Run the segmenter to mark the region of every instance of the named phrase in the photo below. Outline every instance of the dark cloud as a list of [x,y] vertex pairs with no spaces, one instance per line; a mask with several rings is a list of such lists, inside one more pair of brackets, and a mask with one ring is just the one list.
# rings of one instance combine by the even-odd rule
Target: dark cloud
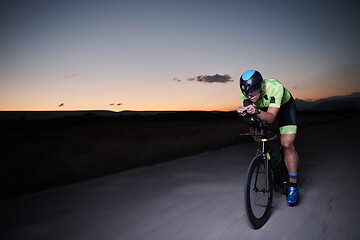
[[[195,77],[188,78],[187,81],[195,81],[207,83],[226,83],[235,81],[233,80],[232,80],[230,76],[226,74],[224,75],[217,74],[213,75],[202,75]],[[178,78],[173,78],[174,81],[181,82],[182,80]]]
[[222,83],[233,82],[233,81],[229,75],[222,75],[216,74],[212,76],[210,75],[201,75],[197,77],[196,78],[196,79],[191,78],[191,80],[189,79],[187,80],[191,81],[195,80],[199,82],[212,83]]
[[66,78],[74,78],[78,76],[77,74],[73,74],[66,76]]

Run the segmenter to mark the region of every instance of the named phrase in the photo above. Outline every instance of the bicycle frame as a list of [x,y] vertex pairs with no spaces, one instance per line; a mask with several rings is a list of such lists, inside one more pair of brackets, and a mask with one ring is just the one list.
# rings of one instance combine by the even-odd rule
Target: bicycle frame
[[[246,136],[259,137],[260,139],[258,143],[256,155],[261,155],[265,161],[266,175],[267,182],[269,178],[269,170],[268,172],[269,167],[271,167],[273,171],[274,174],[279,176],[279,172],[277,168],[276,170],[275,163],[270,163],[271,161],[270,151],[267,150],[267,146],[266,146],[268,142],[276,140],[279,140],[281,135],[278,133],[274,133],[270,136],[267,136],[267,134],[265,130],[267,126],[270,126],[268,124],[264,124],[257,128],[256,127],[256,131],[251,133],[241,133],[237,135],[240,136]],[[281,152],[281,144],[279,143],[279,147]]]
[[[241,133],[233,136],[250,136],[255,137],[257,144],[256,154],[249,165],[246,176],[246,181],[244,191],[244,198],[247,217],[254,228],[257,229],[263,226],[269,218],[270,214],[273,196],[273,192],[276,192],[283,188],[284,184],[286,184],[286,176],[283,172],[283,168],[286,168],[283,156],[284,157],[280,141],[281,135],[276,131],[271,131],[270,125],[257,119],[254,115],[251,127],[256,131],[248,133]],[[275,140],[278,142],[276,149],[269,143]],[[261,193],[265,194],[267,195],[261,195]]]
[[[265,161],[266,177],[266,185],[267,189],[269,189],[268,182],[269,177],[272,177],[270,176],[269,175],[269,163],[271,159],[271,157],[269,151],[266,151],[266,142],[274,140],[279,139],[279,137],[276,133],[275,136],[270,138],[261,138],[261,140],[258,145],[257,153],[258,155],[262,155]],[[261,147],[260,145],[261,143]]]

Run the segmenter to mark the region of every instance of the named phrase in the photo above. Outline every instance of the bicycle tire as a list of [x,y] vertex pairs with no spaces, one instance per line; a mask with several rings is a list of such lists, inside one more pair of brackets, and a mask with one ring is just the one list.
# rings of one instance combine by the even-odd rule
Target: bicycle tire
[[[269,165],[267,168],[268,173],[266,174],[265,158],[262,155],[258,154],[252,160],[249,166],[246,177],[246,182],[244,192],[244,198],[245,206],[247,217],[250,223],[254,229],[259,229],[266,223],[270,216],[272,202],[273,196],[273,186],[272,171]],[[269,184],[264,183],[264,178],[267,183]],[[260,201],[255,198],[259,197]],[[257,187],[260,186],[260,189]]]

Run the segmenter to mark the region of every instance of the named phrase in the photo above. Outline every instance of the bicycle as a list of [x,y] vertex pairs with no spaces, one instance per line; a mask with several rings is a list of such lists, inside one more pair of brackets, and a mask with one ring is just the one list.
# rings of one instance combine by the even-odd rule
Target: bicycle
[[[259,229],[266,223],[270,216],[274,191],[286,195],[286,186],[288,178],[288,172],[285,165],[283,150],[280,143],[280,133],[271,129],[271,125],[260,120],[254,115],[247,115],[246,117],[248,125],[254,128],[256,131],[249,133],[241,133],[236,136],[252,136],[258,138],[258,144],[256,154],[252,160],[247,170],[244,193],[245,208],[248,220],[254,229]],[[275,147],[274,147],[269,143],[275,143]]]

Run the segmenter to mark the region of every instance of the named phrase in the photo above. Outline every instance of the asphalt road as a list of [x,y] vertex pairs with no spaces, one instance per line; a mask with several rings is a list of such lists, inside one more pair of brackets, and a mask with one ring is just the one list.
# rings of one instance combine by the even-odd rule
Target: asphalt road
[[359,152],[360,140],[360,117],[335,122],[300,130],[297,140],[297,146],[300,157],[301,169],[301,203],[296,207],[287,207],[284,196],[275,194],[271,217],[264,227],[258,230],[251,229],[247,223],[243,199],[243,188],[246,170],[255,148],[254,143],[244,144],[177,160],[168,163],[121,173],[81,183],[7,200],[0,201],[0,239],[89,240],[95,239],[108,240],[116,239],[127,240],[174,240],[187,239],[191,240],[278,239],[360,239],[359,215],[360,211],[360,193],[358,179],[360,168],[360,156]]

